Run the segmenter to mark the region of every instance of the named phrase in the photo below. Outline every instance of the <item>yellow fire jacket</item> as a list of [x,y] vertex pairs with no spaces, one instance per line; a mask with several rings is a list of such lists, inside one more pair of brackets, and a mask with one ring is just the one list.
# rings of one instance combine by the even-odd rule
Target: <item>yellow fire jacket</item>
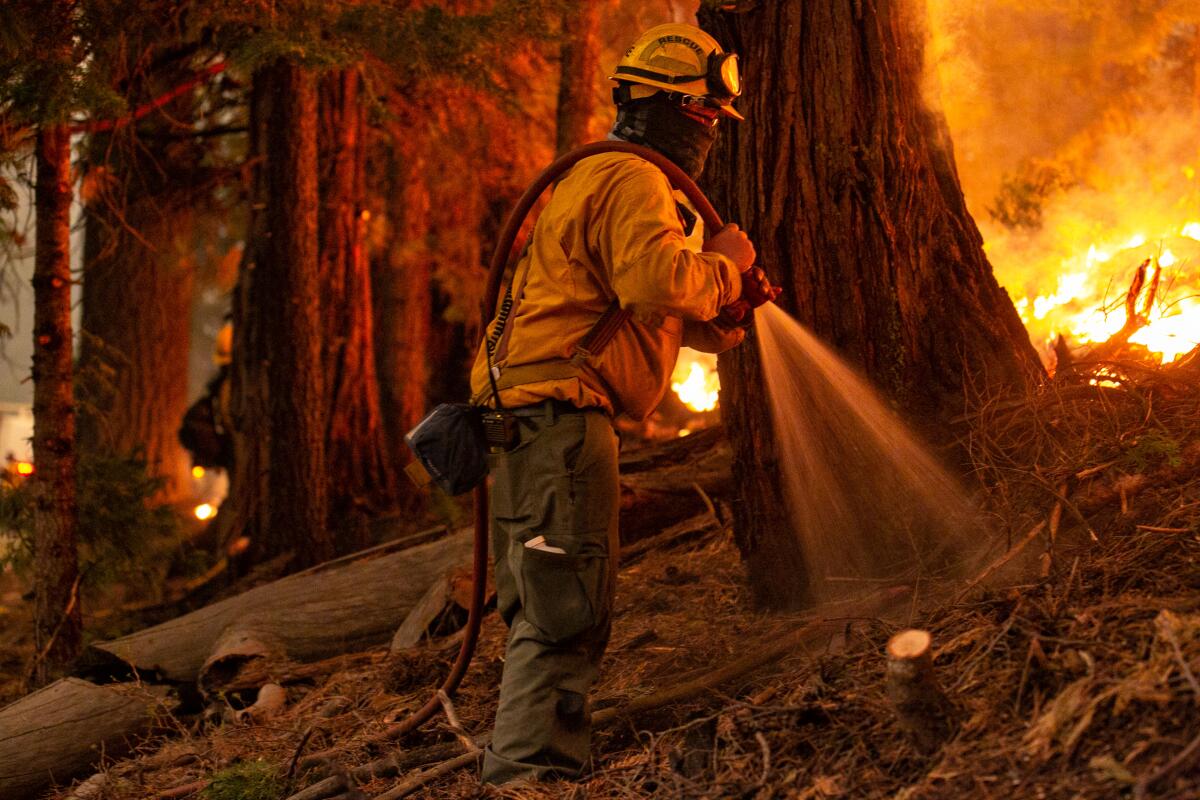
[[[678,204],[684,197],[673,192],[665,175],[650,163],[627,153],[605,153],[582,160],[559,182],[535,226],[530,244],[513,272],[513,307],[491,363],[504,407],[517,407],[553,398],[568,401],[580,407],[595,406],[639,420],[645,418],[664,396],[681,344],[709,353],[721,352],[743,341],[743,329],[727,328],[714,321],[720,309],[741,296],[741,277],[733,261],[719,254],[698,252],[703,236],[699,219],[688,237]],[[599,355],[577,353],[575,348],[615,298],[631,315]],[[470,376],[474,403],[492,404],[485,344],[480,347]],[[490,340],[499,321],[494,319],[487,332]]]

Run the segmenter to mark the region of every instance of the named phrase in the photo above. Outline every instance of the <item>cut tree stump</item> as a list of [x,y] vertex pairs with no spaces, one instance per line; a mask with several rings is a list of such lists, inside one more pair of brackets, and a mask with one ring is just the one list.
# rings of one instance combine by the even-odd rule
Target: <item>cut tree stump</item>
[[472,532],[461,532],[399,552],[297,574],[259,587],[162,624],[116,640],[96,644],[92,647],[132,666],[144,674],[155,674],[168,681],[195,682],[208,693],[235,679],[240,669],[253,663],[256,673],[271,677],[272,664],[283,670],[298,662],[313,661],[387,642],[431,585],[471,562]]
[[951,736],[956,726],[953,706],[938,684],[933,669],[931,636],[927,631],[910,629],[901,632],[892,637],[887,644],[887,690],[889,698],[896,712],[902,729],[914,748],[923,754],[933,753]]
[[74,677],[56,682],[17,701],[0,710],[0,799],[13,800],[35,797],[52,785],[63,784],[90,771],[101,756],[119,756],[129,751],[139,736],[152,728],[159,713],[171,710],[167,688],[131,684],[97,685]]

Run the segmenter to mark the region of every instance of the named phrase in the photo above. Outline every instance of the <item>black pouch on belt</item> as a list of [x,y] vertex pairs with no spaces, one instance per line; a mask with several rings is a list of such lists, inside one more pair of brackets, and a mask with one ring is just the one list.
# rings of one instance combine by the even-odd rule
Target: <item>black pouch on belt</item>
[[466,403],[440,404],[405,435],[405,441],[417,459],[405,470],[418,486],[432,481],[449,495],[458,495],[474,489],[485,479],[488,472],[486,454],[488,445],[485,440],[481,408]]

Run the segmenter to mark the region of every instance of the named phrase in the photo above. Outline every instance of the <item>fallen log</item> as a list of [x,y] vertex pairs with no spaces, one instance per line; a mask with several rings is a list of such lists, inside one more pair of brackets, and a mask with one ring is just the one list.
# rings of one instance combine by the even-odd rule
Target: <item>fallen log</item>
[[900,632],[892,637],[887,644],[887,693],[899,720],[901,728],[916,750],[925,755],[935,752],[953,733],[955,726],[953,706],[939,686],[933,670],[931,636],[927,631],[911,629]]
[[681,518],[702,513],[709,508],[709,498],[728,497],[732,486],[731,469],[731,452],[720,428],[713,428],[700,431],[687,437],[637,449],[622,455],[620,462],[620,514],[619,523],[622,543],[629,544],[659,532],[677,523]]
[[154,726],[157,716],[171,708],[167,688],[125,684],[100,686],[74,677],[56,682],[0,709],[0,797],[15,800],[36,796],[52,785],[65,783],[87,772],[101,756],[119,756],[131,750],[138,737]]
[[308,662],[387,642],[403,619],[432,584],[471,561],[471,534],[466,530],[400,552],[324,567],[278,580],[165,623],[116,640],[96,644],[92,647],[148,674],[156,674],[166,680],[197,683],[206,693],[221,688],[227,681],[236,681],[239,670],[257,661],[255,670],[270,677],[272,664],[283,670],[296,662]]

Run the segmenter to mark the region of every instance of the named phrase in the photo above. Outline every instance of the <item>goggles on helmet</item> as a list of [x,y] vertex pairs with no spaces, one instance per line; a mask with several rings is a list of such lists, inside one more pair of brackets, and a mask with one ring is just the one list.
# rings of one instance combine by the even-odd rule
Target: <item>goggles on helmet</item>
[[726,53],[720,54],[714,50],[709,56],[706,77],[706,82],[711,94],[716,97],[726,99],[732,99],[738,97],[742,92],[738,57],[736,53]]

